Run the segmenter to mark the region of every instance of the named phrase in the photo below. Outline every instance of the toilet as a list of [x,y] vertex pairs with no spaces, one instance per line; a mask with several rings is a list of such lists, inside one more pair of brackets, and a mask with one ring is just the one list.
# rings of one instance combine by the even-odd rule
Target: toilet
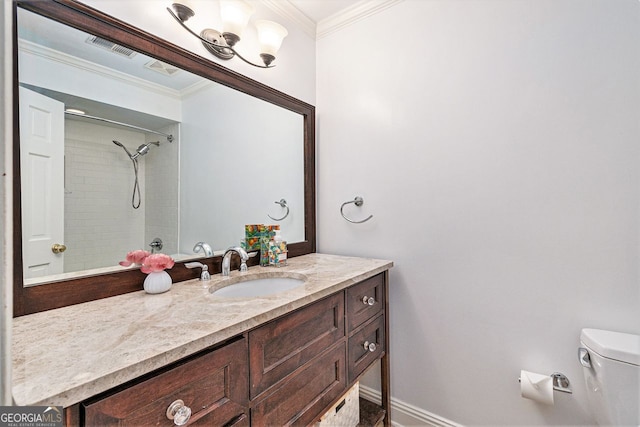
[[582,365],[590,408],[596,420],[599,425],[631,426],[640,426],[640,336],[629,334],[596,329],[583,329],[580,336],[581,346],[579,350],[579,358]]

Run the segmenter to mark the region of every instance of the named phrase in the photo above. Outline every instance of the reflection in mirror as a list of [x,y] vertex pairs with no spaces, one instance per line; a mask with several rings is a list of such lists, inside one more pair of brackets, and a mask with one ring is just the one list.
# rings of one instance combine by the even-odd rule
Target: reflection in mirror
[[[203,256],[194,252],[195,243],[202,241],[210,245],[216,254],[242,240],[244,223],[274,223],[268,217],[281,218],[285,208],[273,203],[285,199],[290,212],[280,223],[287,241],[296,242],[305,240],[304,189],[303,116],[120,46],[18,8],[18,74],[20,89],[20,139],[22,190],[23,275],[25,285],[46,283],[68,278],[123,270],[118,264],[131,249],[151,249],[150,244],[160,238],[162,249],[156,243],[153,248],[181,260]],[[107,119],[102,121],[64,112],[69,109],[82,110],[86,115]]]

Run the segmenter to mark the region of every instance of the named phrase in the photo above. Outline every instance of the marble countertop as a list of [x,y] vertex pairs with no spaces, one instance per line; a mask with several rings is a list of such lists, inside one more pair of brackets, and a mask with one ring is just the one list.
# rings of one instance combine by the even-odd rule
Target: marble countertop
[[[281,268],[252,267],[245,274],[234,270],[228,278],[223,279],[218,273],[203,287],[203,282],[192,280],[174,284],[169,292],[153,295],[141,291],[20,317],[13,321],[13,397],[17,405],[69,406],[195,353],[210,346],[242,333],[270,320],[329,295],[393,267],[392,261],[321,254],[310,254],[289,259],[289,265]],[[219,289],[240,275],[278,275],[286,272],[305,275],[307,279],[303,286],[276,294],[261,297],[241,298],[217,297],[208,288]]]

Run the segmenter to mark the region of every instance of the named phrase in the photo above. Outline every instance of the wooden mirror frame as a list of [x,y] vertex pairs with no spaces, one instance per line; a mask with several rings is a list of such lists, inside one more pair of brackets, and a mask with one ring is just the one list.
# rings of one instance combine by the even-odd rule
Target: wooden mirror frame
[[[14,136],[13,141],[13,186],[14,294],[14,317],[104,298],[140,290],[145,276],[139,269],[73,279],[28,287],[23,286],[20,156],[18,73],[17,7],[28,10],[75,28],[112,41],[226,86],[300,114],[304,117],[304,191],[305,241],[289,244],[289,256],[293,257],[316,252],[315,189],[315,107],[235,72],[97,10],[73,0],[17,0],[13,6],[13,113]],[[177,262],[171,271],[172,281],[177,282],[198,278],[198,272],[185,268],[183,262]],[[221,269],[221,256],[197,259],[207,264],[212,273],[219,273]],[[257,265],[258,257],[250,258],[250,265]]]

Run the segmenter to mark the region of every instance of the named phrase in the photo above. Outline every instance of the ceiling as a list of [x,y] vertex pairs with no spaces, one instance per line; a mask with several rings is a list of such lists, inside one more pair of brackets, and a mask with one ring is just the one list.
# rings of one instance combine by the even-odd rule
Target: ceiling
[[293,5],[309,18],[316,23],[318,23],[328,17],[339,13],[345,9],[358,3],[364,2],[367,0],[288,0]]

